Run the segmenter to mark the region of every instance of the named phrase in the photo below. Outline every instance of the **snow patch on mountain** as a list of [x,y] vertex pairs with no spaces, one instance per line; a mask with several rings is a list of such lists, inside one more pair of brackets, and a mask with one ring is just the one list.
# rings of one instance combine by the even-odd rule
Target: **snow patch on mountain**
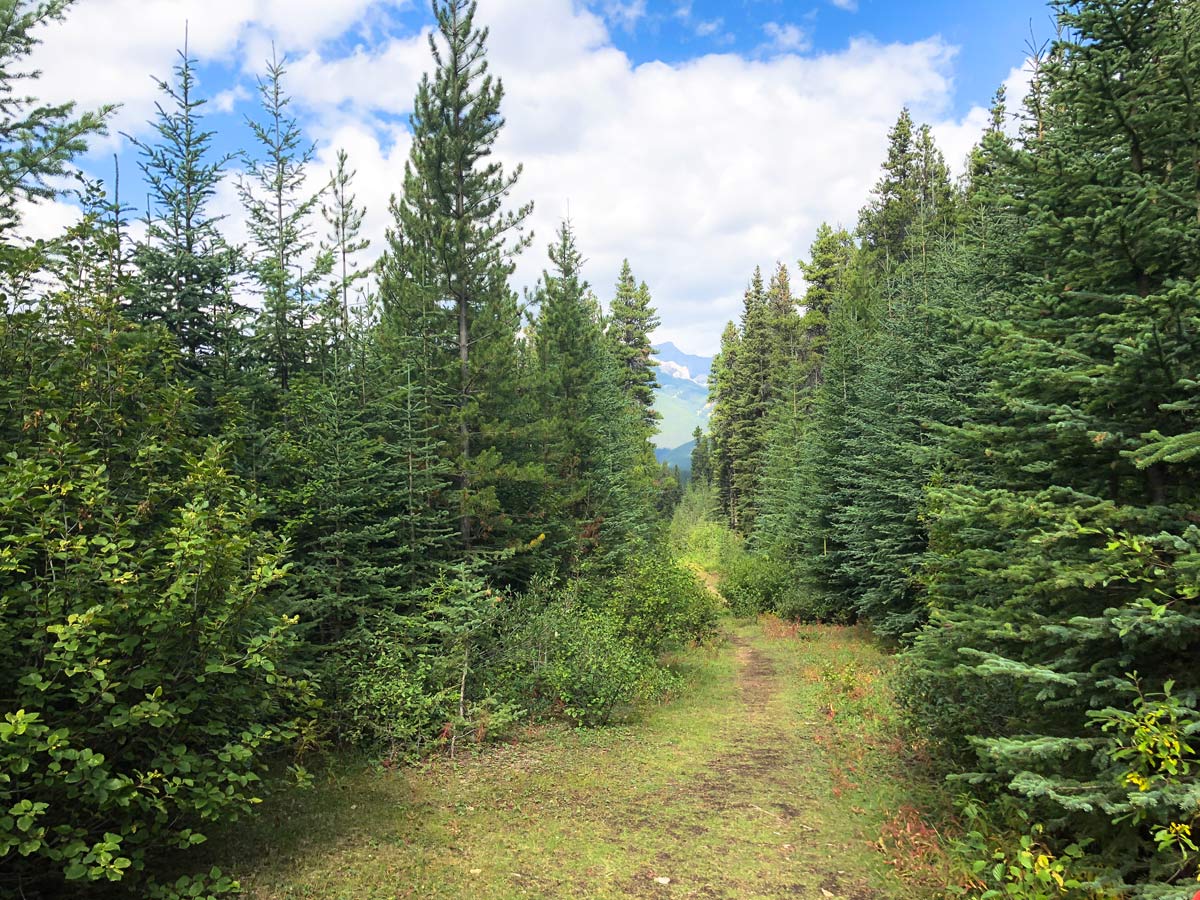
[[693,376],[687,366],[668,360],[659,360],[659,367],[661,371],[677,379],[688,381],[692,382],[703,387],[707,387],[708,383],[708,376],[705,374],[700,374]]

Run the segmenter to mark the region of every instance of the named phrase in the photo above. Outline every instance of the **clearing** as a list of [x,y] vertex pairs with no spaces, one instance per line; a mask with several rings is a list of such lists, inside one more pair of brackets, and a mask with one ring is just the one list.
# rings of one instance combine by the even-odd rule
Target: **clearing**
[[459,760],[437,759],[415,768],[367,772],[324,782],[317,789],[274,800],[256,821],[239,827],[236,841],[217,848],[222,868],[238,877],[251,897],[377,900],[409,897],[768,898],[907,900],[929,895],[938,878],[936,836],[922,825],[911,803],[923,790],[893,733],[890,699],[883,677],[891,660],[857,629],[788,626],[771,621],[726,623],[726,641],[715,650],[690,650],[674,662],[690,683],[685,695],[651,710],[630,724],[588,730],[556,726],[528,729],[516,743],[494,746]]

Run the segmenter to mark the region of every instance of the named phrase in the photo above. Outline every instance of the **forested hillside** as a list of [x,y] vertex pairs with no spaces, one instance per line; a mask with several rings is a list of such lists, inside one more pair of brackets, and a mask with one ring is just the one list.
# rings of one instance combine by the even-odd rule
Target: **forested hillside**
[[[856,896],[881,883],[894,897],[1191,898],[1200,879],[1200,5],[1192,0],[1052,0],[1059,35],[1034,54],[1028,97],[996,96],[991,118],[960,176],[910,109],[898,110],[879,180],[854,223],[822,224],[798,266],[768,259],[749,276],[741,318],[726,327],[710,377],[654,358],[660,314],[634,269],[655,250],[632,245],[612,289],[588,284],[587,237],[567,221],[534,241],[521,168],[500,163],[506,97],[475,0],[434,0],[427,64],[412,103],[411,146],[388,196],[363,196],[348,152],[325,171],[290,99],[288,56],[272,52],[257,74],[257,107],[240,134],[218,133],[188,45],[172,71],[152,73],[160,95],[148,137],[134,137],[136,206],[119,176],[91,181],[75,165],[89,147],[112,139],[114,109],[40,103],[29,62],[46,27],[77,12],[69,0],[8,0],[0,9],[0,898],[223,897],[246,888],[213,860],[277,861],[272,832],[317,834],[346,883],[324,883],[320,864],[255,896]],[[317,802],[370,773],[406,779],[418,763],[453,780],[445,814],[454,865],[421,856],[432,839],[395,823],[423,808],[402,780],[328,813]],[[687,387],[690,480],[654,454],[666,378]],[[534,824],[533,860],[497,851],[496,873],[468,867],[462,821],[483,821],[490,841]],[[30,239],[21,218],[49,199],[70,199],[81,215],[54,239]],[[546,796],[512,800],[513,784],[559,753],[572,782],[536,782]],[[544,254],[542,277],[524,292],[514,278],[519,254]],[[220,201],[232,177],[247,235],[235,240]],[[400,850],[403,864],[363,865],[354,843]],[[366,209],[388,209],[387,234],[368,234]],[[586,862],[578,873],[554,871],[555,848]],[[708,389],[708,429],[693,404]],[[591,814],[612,800],[620,822]]]

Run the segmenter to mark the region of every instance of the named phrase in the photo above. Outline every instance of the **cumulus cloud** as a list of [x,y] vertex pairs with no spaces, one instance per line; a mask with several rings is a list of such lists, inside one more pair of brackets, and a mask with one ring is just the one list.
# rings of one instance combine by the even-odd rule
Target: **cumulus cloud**
[[764,31],[768,39],[768,43],[764,49],[786,53],[796,53],[808,50],[811,46],[811,38],[805,29],[795,24],[787,23],[767,22],[764,26]]
[[[488,0],[480,5],[480,20],[491,29],[490,68],[505,81],[505,127],[496,154],[509,167],[525,165],[514,201],[535,200],[536,245],[518,263],[516,286],[532,285],[546,264],[545,246],[568,208],[588,263],[587,275],[601,297],[609,296],[623,257],[651,287],[664,323],[658,337],[695,351],[714,351],[724,321],[737,314],[743,289],[754,267],[803,257],[821,221],[852,224],[877,175],[889,128],[903,104],[934,125],[952,163],[959,163],[987,117],[981,108],[960,119],[949,115],[955,49],[938,38],[890,45],[860,37],[836,52],[811,53],[799,26],[775,23],[770,54],[756,58],[718,52],[679,62],[634,62],[612,42],[613,8],[645,6],[639,3],[582,5],[574,0]],[[316,174],[323,179],[341,145],[358,171],[356,193],[369,209],[366,227],[376,252],[381,249],[389,195],[400,190],[409,143],[406,121],[420,74],[429,64],[426,35],[375,27],[399,4],[378,0],[88,0],[43,51],[73,61],[78,74],[47,71],[47,100],[72,95],[87,104],[116,99],[129,103],[134,121],[145,120],[156,96],[146,72],[163,72],[182,33],[182,20],[194,8],[191,49],[205,61],[225,60],[236,75],[274,38],[293,54],[288,83],[319,150]],[[217,199],[234,233],[241,227],[232,179]],[[698,31],[689,2],[680,2],[668,12]],[[242,99],[235,85],[217,103],[231,108]],[[138,29],[101,29],[101,22],[138,21]],[[94,41],[100,31],[114,35],[111,41]]]
[[615,25],[629,31],[633,31],[638,22],[646,16],[646,0],[627,0],[627,2],[618,2],[618,0],[610,0],[604,4],[605,17]]
[[858,8],[858,0],[830,0],[833,6],[839,9],[849,12],[857,12]]
[[235,62],[250,58],[256,66],[272,40],[284,49],[313,47],[347,32],[359,22],[368,21],[370,9],[399,8],[408,0],[166,0],[91,0],[72,6],[65,20],[45,28],[42,43],[34,52],[31,64],[43,72],[38,86],[42,99],[55,102],[75,101],[87,109],[118,100],[123,105],[113,123],[117,132],[139,129],[152,114],[158,92],[151,75],[163,76],[174,63],[186,37],[191,54],[202,60]]

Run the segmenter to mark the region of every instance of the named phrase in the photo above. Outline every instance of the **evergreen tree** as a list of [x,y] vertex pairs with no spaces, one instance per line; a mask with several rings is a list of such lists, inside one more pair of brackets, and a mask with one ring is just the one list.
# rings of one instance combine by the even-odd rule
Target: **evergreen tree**
[[1179,836],[1197,824],[1193,767],[1167,763],[1137,736],[1147,727],[1168,742],[1196,733],[1198,678],[1189,662],[1200,650],[1194,580],[1200,548],[1194,516],[1200,472],[1186,436],[1196,431],[1198,234],[1194,187],[1195,135],[1177,126],[1195,114],[1197,9],[1189,3],[1055,2],[1062,30],[1033,91],[1024,145],[1012,158],[1004,186],[1012,214],[1024,218],[1010,264],[1017,274],[984,358],[993,383],[974,421],[955,435],[955,451],[975,475],[937,491],[929,572],[935,623],[922,634],[914,655],[913,717],[979,781],[1016,796],[1061,839],[1093,838],[1103,883],[1130,896],[1167,896],[1200,861]]
[[713,475],[713,469],[712,454],[709,439],[701,427],[697,426],[693,433],[693,448],[690,455],[690,481],[707,484],[711,482]]
[[[328,353],[342,351],[351,333],[351,324],[355,317],[352,313],[352,297],[358,289],[363,289],[371,273],[369,269],[358,264],[357,256],[369,248],[371,242],[361,234],[365,210],[358,205],[351,187],[357,172],[349,168],[348,154],[339,148],[322,212],[329,230],[323,249],[332,261],[331,269],[332,279],[321,314],[321,333],[317,338],[321,353],[320,368],[325,369],[330,363]],[[365,299],[361,294],[353,299],[361,306]]]
[[777,377],[776,400],[770,405],[767,440],[758,495],[758,527],[753,540],[757,549],[793,556],[800,543],[800,514],[807,504],[798,478],[803,462],[806,437],[811,426],[818,390],[822,382],[823,363],[828,341],[829,320],[837,293],[844,289],[855,246],[848,232],[820,225],[811,250],[811,264],[799,264],[808,284],[803,302],[804,312],[799,317],[791,310],[795,302],[778,305],[782,346],[772,363],[772,371],[783,374]]
[[935,233],[945,233],[953,224],[956,213],[956,200],[944,159],[934,143],[930,129],[926,124],[914,130],[914,123],[906,107],[889,133],[889,144],[882,175],[874,189],[872,201],[861,211],[858,231],[874,268],[885,275],[909,257],[915,250],[911,232],[918,223]]
[[653,428],[660,417],[654,409],[655,395],[658,385],[655,368],[659,365],[654,358],[650,335],[661,323],[653,308],[647,285],[643,281],[640,285],[635,282],[628,260],[624,260],[618,280],[615,295],[610,307],[606,332],[614,355],[620,367],[622,388],[639,409],[648,428]]
[[[758,490],[768,431],[768,411],[771,405],[773,382],[772,362],[780,352],[760,268],[756,269],[745,295],[740,329],[727,328],[728,342],[723,338],[719,365],[714,364],[714,433],[718,467],[726,484],[722,497],[731,525],[747,533],[752,530],[758,503]],[[789,291],[782,303],[791,303]]]
[[828,341],[829,322],[836,296],[848,279],[856,248],[852,236],[843,229],[834,229],[826,223],[821,224],[811,247],[808,262],[800,262],[800,269],[807,286],[803,301],[804,311],[802,326],[804,335],[803,352],[807,371],[806,382],[810,389],[815,388],[823,382],[822,363]]
[[731,320],[723,331],[718,355],[714,358],[709,388],[710,401],[714,405],[709,427],[712,438],[712,456],[717,495],[722,510],[729,521],[737,528],[736,516],[743,503],[737,491],[733,477],[735,454],[735,430],[737,426],[737,412],[734,401],[741,339],[736,326]]
[[581,275],[582,258],[569,223],[561,224],[557,242],[548,249],[553,270],[545,273],[538,294],[538,315],[535,340],[541,375],[538,389],[542,410],[544,460],[550,484],[547,521],[558,534],[550,541],[550,548],[568,570],[576,563],[587,542],[598,538],[600,508],[592,478],[598,446],[597,394],[602,388],[601,376],[607,360],[598,310]]
[[165,100],[157,105],[156,144],[131,139],[140,152],[140,166],[149,191],[151,206],[146,215],[146,238],[137,246],[134,258],[139,274],[128,311],[137,321],[161,323],[177,338],[205,408],[212,404],[213,377],[228,376],[229,353],[236,313],[232,283],[238,267],[237,252],[227,244],[220,230],[221,217],[208,212],[230,157],[215,157],[212,150],[213,132],[203,126],[205,100],[196,96],[194,65],[185,44],[174,70],[174,81],[159,80],[157,84]]
[[105,122],[115,107],[110,106],[78,114],[74,103],[46,105],[29,96],[16,93],[22,83],[37,78],[40,73],[29,70],[25,63],[39,42],[38,30],[63,18],[73,0],[14,0],[0,7],[0,170],[0,239],[9,244],[11,232],[20,224],[20,205],[25,202],[54,198],[59,193],[54,181],[69,173],[72,160],[86,149],[88,137],[104,132]]
[[248,158],[247,170],[238,187],[247,216],[251,239],[252,267],[264,304],[255,329],[259,352],[279,388],[286,394],[293,376],[307,367],[311,354],[306,331],[318,299],[318,286],[331,269],[332,261],[327,253],[319,253],[314,261],[308,258],[314,247],[312,215],[319,206],[321,194],[307,192],[308,168],[314,154],[314,146],[305,140],[298,122],[290,112],[291,99],[284,90],[285,61],[273,55],[265,76],[258,79],[262,118],[248,121],[262,156]]
[[511,174],[490,157],[503,120],[500,114],[503,86],[490,75],[485,57],[488,32],[475,26],[476,4],[467,0],[435,0],[438,41],[429,38],[436,71],[419,83],[412,119],[413,143],[406,169],[403,196],[392,206],[396,219],[382,298],[395,329],[406,338],[401,345],[421,344],[440,395],[453,397],[453,409],[434,411],[434,418],[453,420],[460,540],[468,550],[486,536],[493,542],[512,522],[500,499],[501,488],[517,480],[511,468],[522,445],[509,419],[516,402],[519,359],[516,337],[521,319],[515,296],[508,285],[513,255],[528,244],[521,230],[533,206],[526,205],[507,212],[503,209],[519,178],[520,166]]

